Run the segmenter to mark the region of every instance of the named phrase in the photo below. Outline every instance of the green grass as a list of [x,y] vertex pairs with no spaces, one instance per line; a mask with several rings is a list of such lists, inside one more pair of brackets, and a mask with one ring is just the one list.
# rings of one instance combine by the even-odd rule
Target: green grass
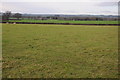
[[118,45],[117,39],[118,41],[117,34],[118,30],[117,26],[91,26],[71,25],[55,25],[23,24],[3,24],[3,78],[55,78],[117,78],[118,76],[118,48],[117,43]]
[[58,20],[10,20],[10,22],[30,22],[43,23],[67,23],[80,24],[118,24],[118,21],[72,21]]

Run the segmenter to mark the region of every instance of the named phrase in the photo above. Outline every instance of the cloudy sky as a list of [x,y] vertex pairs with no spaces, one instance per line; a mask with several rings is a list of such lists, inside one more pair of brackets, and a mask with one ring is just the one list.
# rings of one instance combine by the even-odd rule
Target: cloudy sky
[[2,12],[7,11],[17,12],[22,13],[28,13],[29,15],[29,13],[33,14],[31,13],[38,14],[86,14],[103,15],[117,15],[118,13],[118,1],[120,0],[49,0],[49,3],[48,0],[20,0],[19,1],[13,0],[2,0],[2,2],[0,6],[0,8]]

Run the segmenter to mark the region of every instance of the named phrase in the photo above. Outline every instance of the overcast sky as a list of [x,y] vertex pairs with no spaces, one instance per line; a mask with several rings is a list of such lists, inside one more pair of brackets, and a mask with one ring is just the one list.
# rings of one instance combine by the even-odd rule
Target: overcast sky
[[15,0],[2,0],[2,5],[0,7],[3,12],[8,10],[13,12],[26,13],[30,14],[34,13],[39,14],[86,14],[103,15],[117,15],[118,13],[118,1],[120,0],[49,0],[49,3],[48,0],[38,0],[40,1],[34,0],[20,0],[19,2]]

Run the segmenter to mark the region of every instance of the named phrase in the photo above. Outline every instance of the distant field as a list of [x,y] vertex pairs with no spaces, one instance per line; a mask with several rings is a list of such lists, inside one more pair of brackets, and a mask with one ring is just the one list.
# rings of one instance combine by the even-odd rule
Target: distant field
[[72,21],[58,20],[12,20],[9,22],[29,22],[42,23],[67,23],[80,24],[118,24],[118,21]]
[[3,24],[3,74],[3,78],[55,78],[117,78],[118,76],[118,40],[118,35],[117,37],[118,30],[117,26],[91,26],[71,25],[51,25],[31,24]]

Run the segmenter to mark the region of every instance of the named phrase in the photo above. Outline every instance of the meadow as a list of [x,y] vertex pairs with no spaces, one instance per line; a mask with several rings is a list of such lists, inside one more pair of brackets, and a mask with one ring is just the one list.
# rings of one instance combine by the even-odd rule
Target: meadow
[[29,22],[42,23],[66,23],[79,24],[118,24],[118,21],[75,21],[69,20],[71,21],[67,20],[34,20],[30,19],[32,20],[28,19],[23,19],[25,20],[11,20],[8,22]]
[[4,24],[3,23],[2,28],[3,33],[2,34],[3,38],[2,42],[3,54],[3,67],[2,65],[3,70],[2,75],[3,73],[3,78],[117,78],[118,76],[118,27],[116,26],[100,26],[78,25],[58,25],[36,24]]

